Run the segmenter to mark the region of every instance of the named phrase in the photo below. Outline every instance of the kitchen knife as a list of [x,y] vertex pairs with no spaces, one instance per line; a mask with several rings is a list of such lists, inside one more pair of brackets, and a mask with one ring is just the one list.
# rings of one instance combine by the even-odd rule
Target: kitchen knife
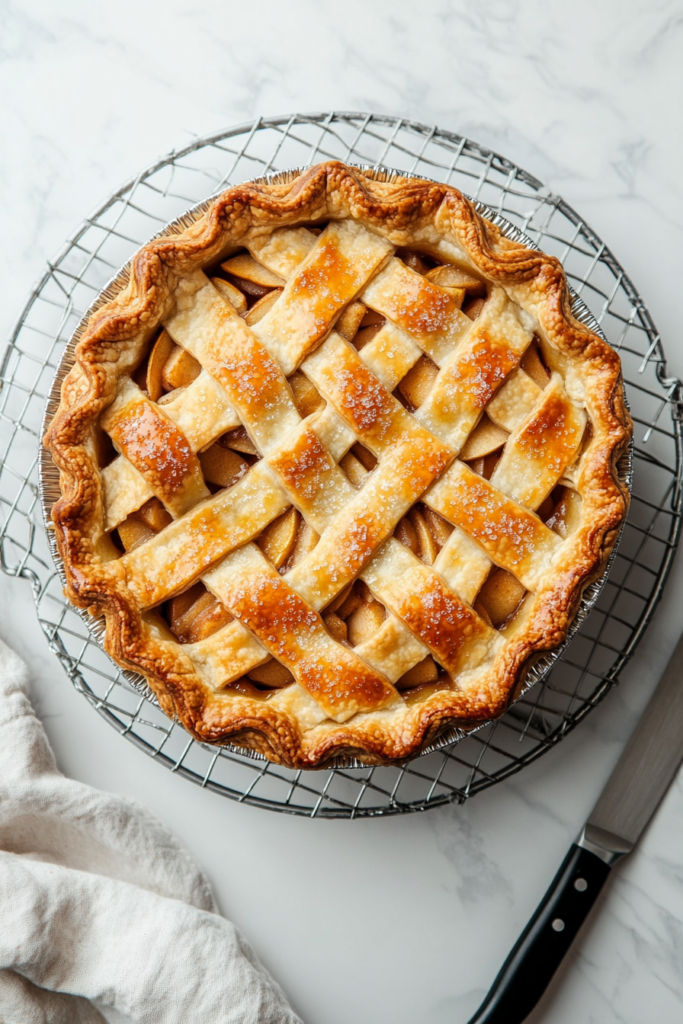
[[540,904],[501,969],[483,1003],[468,1024],[521,1024],[538,1002],[595,902],[614,864],[633,849],[676,774],[683,758],[683,635],[679,640],[657,688],[631,737],[576,843],[572,845],[563,863]]

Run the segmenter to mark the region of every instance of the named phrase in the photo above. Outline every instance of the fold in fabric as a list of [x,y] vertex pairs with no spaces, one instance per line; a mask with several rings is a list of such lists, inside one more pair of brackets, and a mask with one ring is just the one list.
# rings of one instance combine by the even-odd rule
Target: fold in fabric
[[26,668],[17,656],[0,640],[0,1024],[101,1024],[125,1020],[148,1024],[301,1024],[282,993],[233,924],[219,915],[207,880],[181,845],[157,820],[133,801],[95,790],[59,774],[44,730],[27,698]]

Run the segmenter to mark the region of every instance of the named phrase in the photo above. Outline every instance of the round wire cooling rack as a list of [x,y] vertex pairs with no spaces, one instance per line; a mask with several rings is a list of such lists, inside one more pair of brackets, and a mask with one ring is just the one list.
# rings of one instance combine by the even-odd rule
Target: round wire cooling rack
[[[668,376],[661,340],[637,291],[609,250],[571,207],[516,164],[455,133],[384,115],[334,112],[257,120],[200,140],[162,159],[114,193],[69,240],[35,288],[10,339],[1,372],[0,415],[0,559],[4,573],[30,581],[38,617],[50,645],[76,687],[114,728],[167,768],[225,796],[260,807],[314,817],[355,818],[413,811],[465,799],[513,774],[543,754],[575,727],[613,686],[651,618],[674,555],[679,536],[681,503],[681,384]],[[179,724],[169,721],[150,698],[104,654],[79,612],[66,603],[41,519],[38,476],[41,424],[53,378],[74,330],[95,298],[139,246],[190,207],[231,184],[291,167],[303,167],[325,159],[388,167],[452,184],[525,233],[537,246],[561,259],[571,286],[621,357],[635,429],[632,502],[619,547],[597,601],[550,671],[496,722],[401,767],[336,768],[315,772],[292,771],[229,748],[217,748],[194,741]]]

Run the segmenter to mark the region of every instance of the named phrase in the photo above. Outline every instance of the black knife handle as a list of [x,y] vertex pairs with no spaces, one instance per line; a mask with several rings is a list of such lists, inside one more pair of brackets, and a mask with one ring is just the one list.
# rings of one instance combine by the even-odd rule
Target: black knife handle
[[537,909],[504,964],[481,1006],[468,1024],[521,1024],[537,1004],[589,913],[610,872],[610,866],[591,852],[575,844],[570,849],[560,869]]

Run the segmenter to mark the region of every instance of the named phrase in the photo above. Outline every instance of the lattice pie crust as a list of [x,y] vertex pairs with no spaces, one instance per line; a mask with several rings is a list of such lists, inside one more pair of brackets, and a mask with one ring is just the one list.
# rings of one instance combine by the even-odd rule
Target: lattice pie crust
[[186,224],[145,245],[133,258],[127,280],[85,323],[46,442],[60,471],[61,493],[52,513],[71,601],[106,619],[106,648],[121,666],[145,673],[164,710],[202,741],[238,743],[286,765],[316,768],[336,756],[354,756],[373,763],[408,759],[454,723],[466,727],[501,714],[513,696],[528,659],[562,641],[585,586],[601,572],[627,508],[628,495],[615,470],[632,430],[624,404],[618,355],[570,314],[567,284],[558,261],[505,239],[456,189],[422,180],[358,171],[335,161],[281,180],[231,187]]

